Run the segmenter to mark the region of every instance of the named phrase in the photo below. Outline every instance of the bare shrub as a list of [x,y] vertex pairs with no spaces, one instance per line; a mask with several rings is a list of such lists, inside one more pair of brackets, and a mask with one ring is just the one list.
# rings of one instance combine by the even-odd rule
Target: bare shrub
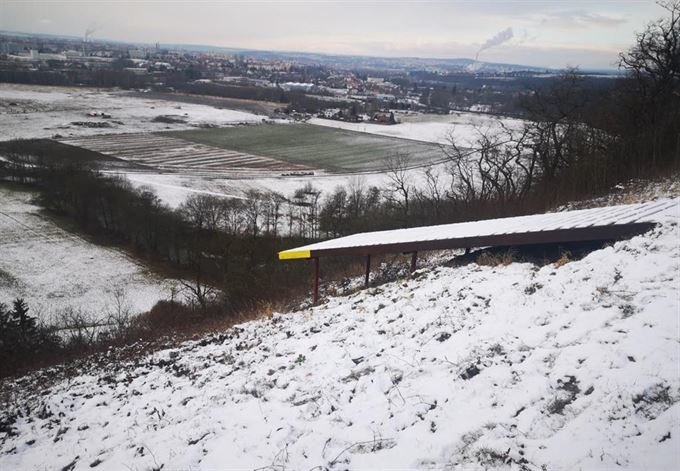
[[196,310],[182,303],[167,301],[159,301],[153,306],[151,310],[138,316],[135,320],[135,326],[139,329],[154,332],[157,334],[171,330],[194,323],[197,317]]
[[65,344],[71,347],[75,348],[91,346],[96,343],[98,333],[102,332],[101,328],[102,326],[92,314],[77,308],[71,307],[67,307],[58,312],[56,316],[57,320],[57,332],[63,339]]
[[112,302],[108,309],[107,322],[109,324],[110,334],[115,337],[125,337],[130,329],[133,317],[132,310],[132,306],[127,295],[127,290],[123,287],[119,287],[114,290],[112,297]]

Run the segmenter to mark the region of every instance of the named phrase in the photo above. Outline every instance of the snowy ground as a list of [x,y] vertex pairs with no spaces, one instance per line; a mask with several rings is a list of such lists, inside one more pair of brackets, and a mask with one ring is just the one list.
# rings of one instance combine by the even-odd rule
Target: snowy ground
[[384,125],[368,123],[353,123],[317,118],[307,121],[311,124],[391,137],[395,137],[442,144],[448,144],[452,135],[459,145],[474,141],[478,136],[479,131],[491,131],[500,129],[501,124],[513,129],[519,129],[522,124],[521,120],[493,116],[484,114],[460,112],[448,115],[436,115],[420,114],[397,116],[401,122],[395,125]]
[[[328,195],[338,186],[348,186],[359,182],[366,187],[375,186],[384,188],[390,184],[389,177],[384,173],[338,174],[326,174],[318,171],[312,176],[277,176],[250,178],[229,178],[211,177],[187,174],[136,172],[111,172],[125,177],[136,187],[144,186],[153,189],[160,199],[172,207],[178,207],[191,193],[200,193],[233,198],[243,198],[246,191],[252,190],[277,192],[289,197],[298,189],[310,183],[316,188],[322,190],[323,195]],[[412,183],[421,188],[424,184],[424,169],[413,169],[408,171],[409,177]],[[445,164],[439,164],[432,167],[434,171],[440,174],[442,187],[446,187],[449,181],[445,171]]]
[[38,207],[30,203],[31,194],[0,187],[0,302],[8,304],[17,297],[23,297],[28,304],[33,315],[50,324],[58,321],[61,313],[69,309],[83,312],[91,320],[100,321],[105,320],[119,299],[132,315],[148,310],[160,299],[168,298],[173,282],[161,280],[150,274],[140,265],[119,251],[98,246],[60,228],[41,214]]
[[77,376],[42,387],[50,371],[4,385],[10,393],[0,411],[0,469],[8,469],[344,469],[638,469],[678,469],[680,465],[680,300],[677,293],[680,276],[680,214],[649,233],[595,251],[580,261],[540,267],[532,265],[438,267],[421,270],[414,277],[331,300],[321,306],[242,325],[223,334],[188,343],[128,363],[86,368]]
[[609,194],[588,200],[575,202],[569,204],[560,209],[568,210],[592,207],[639,203],[660,198],[680,198],[680,174],[676,173],[654,181],[642,180],[632,180],[618,184],[613,188]]
[[[50,138],[55,136],[70,137],[117,133],[132,133],[187,129],[204,125],[223,126],[231,124],[262,122],[265,117],[245,112],[216,108],[211,106],[132,97],[122,91],[102,89],[54,87],[7,84],[0,84],[0,140],[23,138]],[[175,123],[153,122],[157,116],[170,116],[174,119],[185,121]],[[104,123],[102,127],[89,127],[72,123]],[[89,116],[89,114],[104,113],[111,117]]]
[[359,176],[343,175],[331,175],[323,174],[311,176],[289,177],[231,178],[208,178],[199,176],[172,174],[142,173],[133,173],[129,172],[122,174],[136,187],[147,187],[153,189],[160,199],[172,207],[177,207],[190,195],[194,193],[209,194],[232,198],[243,198],[247,190],[274,191],[289,197],[296,190],[310,183],[316,188],[321,189],[325,194],[333,191],[336,186],[341,185],[347,186],[350,182],[358,179],[368,185],[384,185],[387,181],[387,177],[383,174],[363,174]]

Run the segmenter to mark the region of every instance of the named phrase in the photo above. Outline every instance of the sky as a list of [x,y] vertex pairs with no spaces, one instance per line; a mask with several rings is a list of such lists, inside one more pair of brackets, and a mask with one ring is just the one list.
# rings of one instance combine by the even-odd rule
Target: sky
[[652,0],[618,1],[549,0],[479,1],[466,0],[414,1],[393,0],[297,1],[280,0],[258,1],[153,1],[147,0],[67,1],[0,0],[0,30],[82,36],[87,29],[94,29],[93,38],[152,43],[195,44],[254,49],[397,57],[449,58],[474,58],[479,52],[479,60],[559,68],[572,65],[587,68],[614,68],[619,52],[627,49],[640,31],[651,21],[663,16],[664,11]]

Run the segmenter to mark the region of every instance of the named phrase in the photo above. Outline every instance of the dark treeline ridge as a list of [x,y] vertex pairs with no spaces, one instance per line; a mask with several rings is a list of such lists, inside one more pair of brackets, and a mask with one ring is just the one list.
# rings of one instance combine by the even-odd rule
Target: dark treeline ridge
[[151,82],[150,77],[136,75],[129,71],[113,68],[92,70],[87,69],[75,70],[0,70],[0,82],[9,83],[17,83],[35,85],[68,86],[111,87],[118,87],[126,89],[146,88]]
[[[230,98],[272,102],[281,104],[282,111],[287,112],[295,111],[299,112],[316,113],[328,107],[329,103],[321,99],[310,96],[304,92],[292,90],[288,91],[278,87],[261,87],[249,85],[230,85],[221,83],[199,82],[188,82],[181,80],[169,80],[168,85],[172,86],[176,91],[193,94]],[[333,101],[333,107],[347,109],[357,105],[354,101]]]

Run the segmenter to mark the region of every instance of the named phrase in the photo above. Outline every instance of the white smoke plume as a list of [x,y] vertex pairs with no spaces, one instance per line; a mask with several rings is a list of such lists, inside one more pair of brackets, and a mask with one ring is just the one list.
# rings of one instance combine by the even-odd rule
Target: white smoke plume
[[514,35],[512,27],[508,27],[508,28],[504,30],[499,32],[491,38],[486,41],[480,48],[475,56],[475,60],[477,60],[481,52],[488,49],[499,45],[513,38]]
[[90,36],[95,33],[98,29],[98,26],[95,24],[93,24],[85,30],[84,39],[85,42],[87,42]]

